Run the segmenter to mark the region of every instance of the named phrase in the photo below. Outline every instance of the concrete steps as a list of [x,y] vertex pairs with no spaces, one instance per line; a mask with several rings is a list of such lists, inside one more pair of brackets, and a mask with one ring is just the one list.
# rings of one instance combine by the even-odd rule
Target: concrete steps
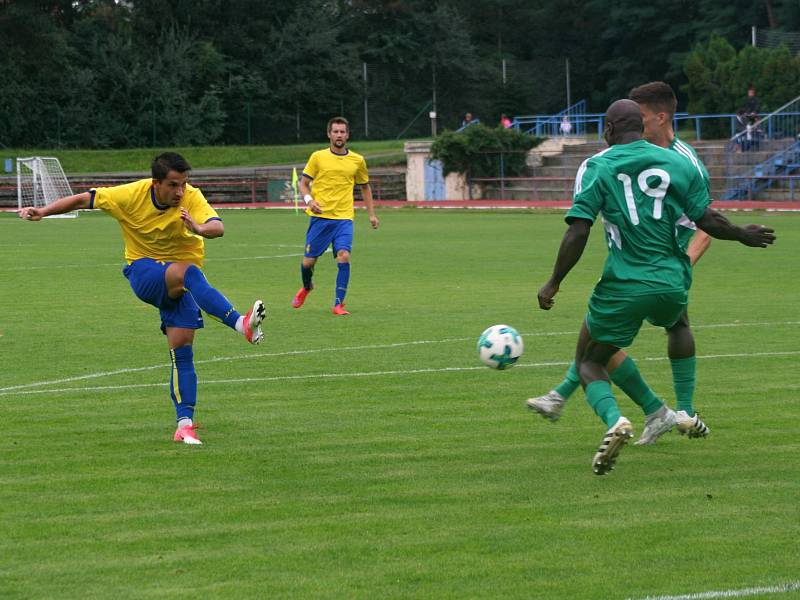
[[[566,146],[560,154],[544,153],[531,162],[535,165],[529,168],[530,181],[517,181],[505,184],[506,196],[528,200],[566,200],[571,199],[574,178],[581,163],[588,158],[607,147],[604,142],[593,141]],[[727,163],[728,159],[727,148],[728,140],[704,140],[691,143],[709,172],[712,198],[721,198],[726,190]],[[761,142],[759,149],[735,154],[733,160],[742,173],[751,173],[754,166],[768,159],[777,151],[787,145],[785,140]],[[774,200],[800,196],[800,192],[795,192],[794,187],[800,188],[800,181],[795,187],[786,182],[774,186],[773,190],[760,191],[756,199]],[[486,190],[485,197],[500,197],[499,185]]]

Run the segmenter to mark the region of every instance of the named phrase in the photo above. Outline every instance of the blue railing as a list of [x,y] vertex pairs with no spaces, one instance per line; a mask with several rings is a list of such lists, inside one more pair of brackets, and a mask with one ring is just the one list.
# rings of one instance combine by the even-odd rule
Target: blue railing
[[541,137],[574,136],[586,136],[587,126],[595,121],[587,119],[586,109],[587,105],[586,100],[580,100],[558,113],[550,115],[526,115],[513,117],[512,127],[520,131]]
[[[723,197],[726,200],[740,200],[751,199],[759,192],[770,188],[777,183],[785,181],[788,176],[800,169],[800,141],[794,141],[787,148],[780,150],[754,166],[747,177],[738,176],[733,177],[734,181],[730,183]],[[793,180],[788,181],[793,188]]]
[[470,121],[464,124],[459,128],[455,131],[457,132],[461,132],[463,131],[469,127],[475,125],[480,124],[480,119],[476,118],[475,118]]
[[740,120],[739,132],[734,131],[726,147],[726,175],[728,179],[724,198],[733,200],[737,199],[752,198],[759,192],[785,184],[788,178],[791,188],[795,174],[800,168],[800,96],[767,115],[759,115],[754,119],[744,118]]
[[[603,131],[605,126],[605,115],[601,113],[589,113],[567,114],[570,125],[570,131],[566,132],[562,131],[562,120],[566,111],[552,115],[524,115],[515,117],[511,125],[520,131],[541,137],[555,137],[567,135],[602,138]],[[674,114],[673,125],[676,131],[683,129],[688,125],[694,132],[696,140],[703,140],[703,125],[713,122],[717,124],[722,121],[730,131],[731,136],[736,135],[737,125],[737,115],[733,113],[725,113],[696,115],[683,112]],[[764,133],[769,138],[781,137],[786,134],[777,122],[770,120],[765,122],[766,129]],[[800,116],[800,111],[791,113],[781,113],[787,116]],[[765,112],[758,117],[765,117]]]

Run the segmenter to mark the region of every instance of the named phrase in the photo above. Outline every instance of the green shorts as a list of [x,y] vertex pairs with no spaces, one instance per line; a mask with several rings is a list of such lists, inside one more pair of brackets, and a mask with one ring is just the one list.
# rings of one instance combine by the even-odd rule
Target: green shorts
[[688,306],[688,291],[680,291],[622,297],[599,294],[595,291],[590,298],[586,323],[591,337],[596,341],[619,347],[626,347],[630,345],[639,331],[645,319],[654,325],[669,328],[677,322]]

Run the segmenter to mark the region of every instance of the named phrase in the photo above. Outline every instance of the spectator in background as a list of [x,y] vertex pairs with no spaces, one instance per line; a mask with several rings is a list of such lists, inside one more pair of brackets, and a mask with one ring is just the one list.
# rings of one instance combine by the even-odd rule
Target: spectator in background
[[734,125],[737,146],[737,150],[741,152],[749,150],[749,145],[747,137],[747,132],[750,125],[750,121],[745,108],[739,108],[736,113]]
[[474,120],[473,114],[470,112],[466,112],[462,121],[461,127],[462,129],[467,127],[473,124]]
[[512,122],[506,114],[501,114],[500,123],[501,126],[507,129],[507,128],[511,128],[512,124]]
[[572,129],[572,125],[567,115],[564,115],[561,122],[559,127],[561,134],[566,136],[571,134]]
[[760,108],[760,99],[757,97],[755,87],[752,84],[748,86],[747,94],[747,98],[744,105],[745,112],[752,122],[758,119]]

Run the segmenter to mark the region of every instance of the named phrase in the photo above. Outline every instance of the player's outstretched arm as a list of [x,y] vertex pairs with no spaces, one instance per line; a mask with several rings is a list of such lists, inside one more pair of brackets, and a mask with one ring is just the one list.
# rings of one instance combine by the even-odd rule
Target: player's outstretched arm
[[718,239],[738,241],[743,244],[750,247],[766,247],[774,242],[776,238],[773,229],[754,224],[749,224],[742,227],[732,224],[725,216],[713,209],[707,208],[703,216],[695,222],[698,227],[713,237]]
[[62,214],[79,209],[88,209],[91,199],[91,195],[88,191],[75,195],[61,198],[43,207],[24,207],[17,212],[22,219],[33,221],[38,221],[45,217],[53,215]]
[[540,289],[537,296],[540,309],[549,310],[555,304],[553,299],[559,289],[560,284],[569,272],[578,262],[584,250],[589,238],[592,222],[586,219],[577,218],[573,219],[563,237],[556,260],[553,272],[550,278]]

